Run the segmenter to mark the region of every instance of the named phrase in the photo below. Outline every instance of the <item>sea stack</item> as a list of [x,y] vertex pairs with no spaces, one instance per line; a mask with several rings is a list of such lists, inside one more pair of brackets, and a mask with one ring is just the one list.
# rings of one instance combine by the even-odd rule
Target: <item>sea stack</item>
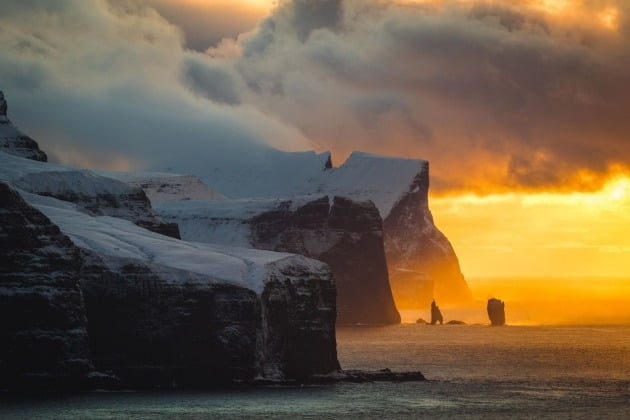
[[431,304],[431,325],[435,325],[438,321],[442,326],[443,322],[443,317],[440,310],[435,301],[434,299]]
[[488,299],[487,309],[488,315],[492,326],[501,326],[505,325],[505,303],[501,300],[494,298]]

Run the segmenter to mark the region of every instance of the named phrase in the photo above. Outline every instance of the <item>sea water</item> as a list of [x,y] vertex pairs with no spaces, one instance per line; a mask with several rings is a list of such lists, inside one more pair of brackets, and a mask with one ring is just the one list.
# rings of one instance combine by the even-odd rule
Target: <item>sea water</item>
[[594,419],[603,418],[630,419],[630,326],[518,326],[492,327],[481,325],[458,325],[431,326],[415,324],[403,324],[398,326],[339,328],[338,333],[338,352],[342,367],[351,369],[421,370],[429,380],[424,382],[394,383],[337,384],[322,386],[243,388],[218,391],[94,392],[34,399],[0,396],[0,418],[127,419],[161,418],[180,419],[211,418],[421,418],[579,418]]

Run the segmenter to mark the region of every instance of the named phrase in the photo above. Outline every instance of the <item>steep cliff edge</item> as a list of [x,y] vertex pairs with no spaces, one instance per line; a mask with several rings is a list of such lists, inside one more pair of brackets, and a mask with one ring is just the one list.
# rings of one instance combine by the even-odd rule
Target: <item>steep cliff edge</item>
[[[414,159],[392,158],[355,152],[338,169],[326,164],[314,173],[311,165],[305,165],[305,170],[296,174],[285,184],[273,177],[277,193],[270,188],[258,190],[259,198],[222,200],[163,201],[155,206],[156,212],[169,221],[178,224],[183,237],[189,240],[268,249],[287,250],[327,261],[335,273],[339,291],[338,307],[340,322],[379,323],[397,322],[390,309],[392,291],[399,309],[427,308],[433,297],[447,305],[466,303],[471,300],[471,295],[460,269],[457,257],[449,241],[435,225],[428,204],[429,175],[428,162]],[[386,258],[387,276],[379,274],[380,270],[368,266],[380,265],[379,246],[374,243],[370,254],[361,246],[332,246],[340,237],[339,232],[346,228],[350,238],[357,235],[352,219],[373,221],[368,231],[380,237]],[[343,219],[347,227],[335,222],[331,226],[328,216],[322,217],[328,204],[317,200],[332,201],[344,197],[354,215]],[[313,212],[311,223],[299,223],[294,214]],[[233,187],[225,193],[238,197],[251,190]],[[364,308],[370,300],[373,312],[368,316],[350,316],[350,312],[365,314]],[[256,232],[270,229],[274,232],[267,240]],[[313,203],[301,211],[295,210],[309,202]],[[313,155],[313,160],[322,161],[322,155]],[[325,254],[317,245],[332,251]],[[258,184],[264,180],[264,175],[259,175]],[[210,173],[207,177],[212,186],[213,179]],[[220,178],[217,182],[225,187],[225,182]],[[322,215],[313,210],[321,207]],[[298,186],[295,179],[303,180]],[[369,209],[368,201],[376,212]],[[229,176],[222,170],[222,177]]]
[[428,202],[429,176],[428,163],[425,162],[405,192],[401,193],[400,197],[384,220],[385,246],[389,269],[390,281],[399,309],[415,309],[428,306],[431,300],[435,299],[446,304],[457,304],[468,303],[473,299],[459,266],[458,259],[451,244],[444,234],[435,226]]
[[0,150],[13,155],[19,156],[38,161],[46,162],[47,158],[46,154],[40,150],[38,144],[32,139],[16,128],[8,118],[7,113],[9,107],[2,91],[0,91]]
[[247,221],[251,226],[250,242],[256,248],[301,254],[326,262],[331,268],[335,276],[337,287],[337,319],[339,324],[391,324],[400,322],[400,317],[396,309],[387,277],[387,264],[383,247],[382,223],[377,210],[371,202],[359,202],[336,196],[331,200],[326,196],[319,199],[308,202],[293,210],[288,202]]
[[111,217],[93,217],[73,203],[23,192],[29,203],[47,215],[71,240],[85,251],[81,274],[87,315],[90,346],[96,369],[114,372],[128,387],[208,386],[224,384],[236,380],[249,381],[258,376],[276,379],[298,379],[339,369],[336,355],[335,320],[335,288],[331,272],[325,264],[296,255],[191,243],[174,239],[145,230],[125,220]]
[[40,195],[53,197],[80,205],[88,213],[95,216],[107,216],[123,218],[152,231],[176,238],[180,237],[177,224],[167,223],[154,213],[151,203],[142,189],[132,187],[120,181],[104,177],[87,170],[80,170],[50,163],[29,161],[19,157],[4,153],[0,153],[0,181],[7,182],[19,189]]
[[303,193],[314,194],[323,193],[339,195],[355,200],[370,200],[376,205],[383,220],[384,244],[391,287],[399,309],[416,309],[428,307],[433,297],[443,304],[459,304],[471,302],[472,296],[461,272],[457,257],[450,242],[436,226],[430,211],[428,199],[429,183],[429,163],[424,160],[387,157],[354,151],[341,167],[324,170],[310,180]]
[[92,370],[89,353],[84,302],[80,282],[81,255],[79,249],[43,214],[26,203],[19,194],[4,183],[0,183],[0,320],[0,388],[31,389],[84,388],[87,384],[87,373]]
[[390,324],[400,322],[389,285],[383,241],[382,221],[374,204],[368,201],[358,202],[341,197],[307,196],[286,200],[264,199],[250,200],[192,201],[169,201],[155,206],[157,212],[168,221],[178,223],[184,239],[194,241],[294,253],[324,261],[331,267],[337,285],[337,320],[339,324]]

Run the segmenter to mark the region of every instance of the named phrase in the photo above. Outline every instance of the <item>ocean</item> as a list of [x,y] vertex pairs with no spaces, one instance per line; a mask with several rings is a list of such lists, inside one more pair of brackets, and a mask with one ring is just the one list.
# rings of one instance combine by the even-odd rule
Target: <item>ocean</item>
[[241,388],[217,391],[93,392],[34,399],[0,396],[0,419],[133,419],[165,418],[174,419],[221,418],[380,418],[483,418],[630,419],[630,326],[518,326],[492,327],[481,325],[455,325],[433,326],[414,324],[402,324],[397,326],[340,328],[338,332],[338,348],[340,363],[346,369],[364,369],[421,370],[429,380],[415,383],[348,383],[320,386]]

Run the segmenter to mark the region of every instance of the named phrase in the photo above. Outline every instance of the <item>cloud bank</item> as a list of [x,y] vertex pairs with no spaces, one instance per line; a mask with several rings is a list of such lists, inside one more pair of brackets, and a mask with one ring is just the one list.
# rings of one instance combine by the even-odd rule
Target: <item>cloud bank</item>
[[35,138],[53,159],[73,165],[114,169],[171,168],[184,171],[214,162],[249,162],[270,151],[269,143],[287,149],[305,149],[309,143],[296,129],[267,116],[254,106],[240,103],[230,83],[242,83],[234,70],[206,55],[185,48],[181,30],[163,18],[154,9],[118,2],[71,0],[21,0],[0,3],[0,82],[9,102],[9,115],[18,126]]
[[247,150],[255,160],[260,148],[332,150],[337,164],[352,150],[425,158],[432,162],[433,191],[572,190],[596,189],[614,173],[628,171],[630,161],[630,61],[629,4],[622,0],[432,1],[328,0],[283,0],[257,27],[236,37],[234,29],[226,30],[224,40],[190,41],[192,33],[204,33],[190,18],[175,18],[156,0],[120,0],[87,2],[79,0],[15,1],[0,5],[0,79],[9,97],[13,118],[62,160],[92,164],[106,157],[105,165],[161,167],[173,162],[199,161],[204,156],[231,160]]

